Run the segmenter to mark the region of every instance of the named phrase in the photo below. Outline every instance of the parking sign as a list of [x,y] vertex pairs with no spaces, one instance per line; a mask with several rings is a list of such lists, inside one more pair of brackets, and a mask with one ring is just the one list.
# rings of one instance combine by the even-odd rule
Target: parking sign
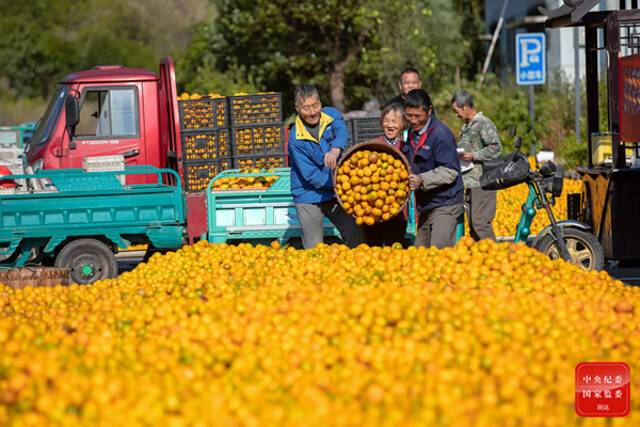
[[543,33],[526,33],[516,35],[516,72],[518,85],[543,85],[546,81],[546,35]]

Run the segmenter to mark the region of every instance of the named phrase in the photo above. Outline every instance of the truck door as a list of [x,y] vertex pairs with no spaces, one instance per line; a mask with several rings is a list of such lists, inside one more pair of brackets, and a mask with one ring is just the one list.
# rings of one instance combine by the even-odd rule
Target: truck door
[[[69,142],[68,155],[62,158],[62,167],[69,168],[82,168],[83,158],[99,156],[124,155],[126,165],[138,165],[145,164],[144,136],[141,127],[141,107],[140,88],[135,84],[125,86],[110,86],[106,87],[86,86],[81,89],[80,106],[80,119]],[[144,177],[129,177],[127,183],[133,183],[137,181],[144,182]]]

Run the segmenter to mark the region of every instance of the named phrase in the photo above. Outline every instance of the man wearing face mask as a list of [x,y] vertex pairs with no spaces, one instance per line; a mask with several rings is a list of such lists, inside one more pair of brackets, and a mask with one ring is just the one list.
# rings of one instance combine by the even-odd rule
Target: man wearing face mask
[[323,220],[325,216],[336,226],[347,245],[353,248],[363,242],[362,230],[356,224],[354,219],[342,209],[335,196],[331,171],[336,167],[339,155],[346,148],[348,133],[346,126],[339,111],[331,107],[323,108],[316,88],[311,85],[301,85],[295,89],[295,106],[298,116],[289,133],[288,149],[291,166],[291,190],[294,200],[298,217],[302,230],[303,247],[308,250],[323,241]]
[[455,244],[455,234],[457,219],[463,212],[463,185],[459,158],[457,153],[456,140],[450,129],[433,115],[433,106],[429,94],[420,88],[408,93],[404,106],[405,116],[409,124],[409,132],[408,141],[402,145],[402,151],[410,162],[411,168],[409,183],[411,190],[415,191],[416,205],[419,214],[416,235],[416,246],[444,248]]
[[422,84],[420,74],[415,68],[408,67],[404,69],[401,73],[400,78],[398,83],[398,87],[400,91],[400,94],[387,102],[384,107],[386,107],[392,104],[397,104],[403,106],[406,96],[411,90],[418,89],[422,88]]

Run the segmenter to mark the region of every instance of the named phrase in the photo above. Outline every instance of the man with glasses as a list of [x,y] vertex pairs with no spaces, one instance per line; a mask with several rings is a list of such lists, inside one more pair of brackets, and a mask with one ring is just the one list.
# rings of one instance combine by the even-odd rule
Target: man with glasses
[[288,148],[291,167],[291,190],[294,200],[298,217],[302,230],[302,240],[304,249],[310,249],[323,241],[323,220],[325,216],[334,224],[349,247],[355,247],[363,242],[362,230],[356,224],[354,219],[342,209],[335,196],[332,175],[342,151],[347,147],[348,131],[339,111],[331,107],[323,108],[316,88],[311,85],[301,85],[295,89],[295,107],[298,114],[289,134]]

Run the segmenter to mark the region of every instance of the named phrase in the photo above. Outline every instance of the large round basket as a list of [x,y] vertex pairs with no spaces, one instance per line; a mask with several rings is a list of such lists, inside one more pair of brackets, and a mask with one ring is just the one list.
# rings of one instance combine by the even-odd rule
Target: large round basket
[[71,281],[68,269],[40,267],[27,267],[0,271],[0,283],[15,289],[21,289],[27,287],[47,287],[61,285],[69,285]]
[[[382,152],[392,155],[396,159],[401,160],[405,166],[409,175],[411,171],[410,165],[407,159],[398,149],[391,145],[383,142],[375,141],[367,141],[355,145],[349,148],[340,158],[336,167],[333,172],[333,179],[334,193],[337,182],[337,172],[341,165],[355,152],[363,150]],[[392,218],[396,216],[403,211],[407,204],[411,196],[410,193],[400,208],[400,210]],[[337,192],[335,194],[340,206],[344,209],[342,201]]]

